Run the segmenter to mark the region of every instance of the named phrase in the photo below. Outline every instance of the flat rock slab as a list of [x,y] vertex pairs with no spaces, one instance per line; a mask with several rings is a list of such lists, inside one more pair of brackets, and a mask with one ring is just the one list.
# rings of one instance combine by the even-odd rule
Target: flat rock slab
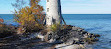
[[56,48],[57,49],[83,49],[84,48],[83,45],[73,44],[72,45],[66,44],[60,44],[55,46]]

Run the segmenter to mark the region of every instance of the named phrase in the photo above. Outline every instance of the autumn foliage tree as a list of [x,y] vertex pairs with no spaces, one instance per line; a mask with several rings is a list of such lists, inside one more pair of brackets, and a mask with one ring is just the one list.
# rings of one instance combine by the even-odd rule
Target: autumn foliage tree
[[14,14],[15,12],[15,21],[18,21],[16,22],[21,23],[19,24],[25,27],[27,31],[32,30],[30,31],[42,29],[43,27],[43,23],[45,16],[44,12],[42,11],[44,11],[43,6],[42,6],[39,4],[40,0],[29,0],[29,5],[27,6],[22,6],[26,3],[25,2],[24,0],[16,0],[16,3],[12,4],[12,6],[14,6],[16,8]]

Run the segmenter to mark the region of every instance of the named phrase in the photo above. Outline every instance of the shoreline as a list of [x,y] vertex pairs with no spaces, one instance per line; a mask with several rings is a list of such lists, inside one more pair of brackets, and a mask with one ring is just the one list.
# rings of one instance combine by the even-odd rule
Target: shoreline
[[[82,28],[69,25],[68,24],[68,28],[64,30],[62,30],[59,32],[57,32],[53,34],[53,33],[54,32],[50,33],[54,35],[48,35],[48,39],[49,38],[53,41],[47,40],[49,41],[42,41],[40,38],[39,40],[37,36],[40,35],[45,37],[47,37],[41,34],[39,33],[41,32],[30,33],[32,34],[19,35],[21,36],[16,35],[12,37],[5,39],[3,39],[7,41],[1,43],[4,45],[0,45],[0,48],[2,48],[8,45],[6,44],[9,43],[8,47],[9,46],[8,48],[12,48],[12,47],[16,48],[21,47],[21,48],[25,47],[26,49],[27,45],[30,46],[28,45],[32,46],[27,48],[29,48],[33,47],[33,46],[37,48],[38,47],[40,47],[40,49],[43,48],[53,48],[51,47],[58,49],[73,48],[71,49],[78,48],[86,48],[86,47],[88,44],[89,43],[93,44],[91,43],[95,42],[99,40],[96,38],[101,36],[99,35],[92,34],[87,32],[83,29]],[[16,46],[11,46],[12,44],[14,45],[18,45]],[[14,41],[11,41],[12,38]],[[15,43],[19,43],[20,44],[15,44]],[[60,41],[61,42],[59,42],[56,41]],[[33,45],[31,45],[32,42]],[[56,43],[54,42],[58,42],[57,43]],[[45,39],[44,37],[43,39]],[[90,37],[92,38],[89,38]],[[25,40],[22,40],[23,39]],[[24,42],[26,43],[23,43]],[[67,46],[68,45],[70,46]]]

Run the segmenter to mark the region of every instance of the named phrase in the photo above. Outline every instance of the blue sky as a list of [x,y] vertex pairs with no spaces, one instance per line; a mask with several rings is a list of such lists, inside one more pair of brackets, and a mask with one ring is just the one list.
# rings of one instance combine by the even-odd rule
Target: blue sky
[[[62,13],[65,14],[111,14],[111,0],[61,0],[62,4]],[[11,10],[12,11],[15,9],[11,6],[11,2],[12,3],[16,0],[0,0],[0,14],[12,14]],[[46,6],[46,0],[41,0],[41,3],[40,3],[44,8],[45,10]]]

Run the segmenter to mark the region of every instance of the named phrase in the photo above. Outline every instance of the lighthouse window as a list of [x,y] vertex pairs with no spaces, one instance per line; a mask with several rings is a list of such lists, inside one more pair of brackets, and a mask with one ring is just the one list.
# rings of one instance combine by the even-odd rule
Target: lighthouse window
[[49,12],[49,8],[47,8],[47,12]]
[[49,0],[46,1],[49,2]]

